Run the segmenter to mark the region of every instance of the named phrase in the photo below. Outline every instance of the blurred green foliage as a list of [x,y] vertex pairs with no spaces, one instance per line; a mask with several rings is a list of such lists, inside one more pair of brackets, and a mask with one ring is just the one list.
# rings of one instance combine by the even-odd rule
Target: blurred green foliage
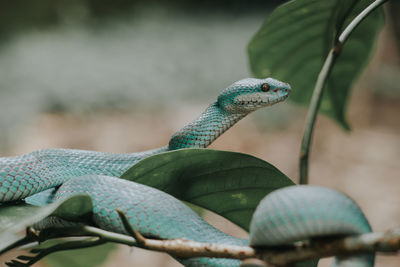
[[209,0],[197,1],[192,1],[174,0],[170,1],[152,0],[147,1],[141,0],[119,0],[115,1],[105,0],[57,0],[53,1],[49,0],[31,1],[16,0],[14,1],[0,1],[0,42],[13,34],[26,30],[34,30],[38,28],[48,28],[66,22],[79,22],[92,23],[94,27],[99,23],[106,22],[108,18],[116,18],[124,16],[136,16],[135,12],[144,6],[148,7],[154,5],[161,6],[163,5],[169,8],[179,9],[183,12],[188,13],[195,13],[210,10],[218,10],[224,13],[236,13],[251,12],[264,7],[271,8],[284,1],[272,1],[253,0],[249,1],[235,0],[231,1],[225,0],[213,1]]

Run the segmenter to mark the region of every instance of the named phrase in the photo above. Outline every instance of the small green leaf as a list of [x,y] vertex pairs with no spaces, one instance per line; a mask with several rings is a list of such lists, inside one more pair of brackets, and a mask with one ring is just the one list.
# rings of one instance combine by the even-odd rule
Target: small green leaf
[[61,203],[52,214],[66,220],[73,221],[81,221],[85,217],[91,216],[93,209],[93,204],[91,199],[89,195],[74,195]]
[[[290,100],[308,106],[317,77],[327,54],[338,34],[357,14],[373,1],[369,0],[359,0],[353,9],[355,0],[293,0],[275,9],[267,18],[265,22],[250,42],[248,46],[248,53],[252,72],[258,77],[265,77],[269,76],[289,82],[293,89]],[[351,87],[370,59],[377,36],[383,25],[383,12],[381,8],[372,13],[357,27],[343,47],[343,52],[338,59],[330,76],[321,106],[321,111],[334,119],[347,130],[349,127],[345,118],[345,112]]]
[[15,234],[23,230],[27,227],[42,220],[48,216],[53,214],[69,220],[73,220],[85,216],[92,211],[92,203],[91,198],[87,195],[76,195],[62,201],[56,202],[47,206],[39,207],[23,203],[15,204],[0,204],[0,251],[6,247],[19,239],[19,237]]
[[170,194],[182,200],[210,210],[228,219],[247,230],[253,213],[260,200],[270,192],[282,187],[294,184],[291,180],[271,164],[252,156],[240,153],[203,149],[184,149],[160,154],[145,159],[136,164],[123,174],[122,178],[157,188]]

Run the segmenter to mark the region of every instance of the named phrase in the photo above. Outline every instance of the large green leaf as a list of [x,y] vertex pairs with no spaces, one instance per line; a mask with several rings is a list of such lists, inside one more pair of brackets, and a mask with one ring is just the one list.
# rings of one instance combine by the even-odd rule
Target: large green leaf
[[[289,82],[293,89],[290,99],[295,102],[308,105],[318,74],[330,48],[339,32],[364,8],[373,0],[293,0],[275,9],[268,17],[260,29],[249,43],[248,52],[251,69],[255,76],[262,77],[271,76]],[[377,36],[383,24],[383,9],[378,9],[369,15],[352,34],[343,48],[343,52],[339,58],[328,81],[326,90],[321,107],[321,111],[333,118],[345,128],[349,128],[345,118],[345,113],[351,86],[364,68],[371,56]]]
[[276,189],[294,184],[291,180],[271,164],[252,156],[240,153],[203,149],[184,149],[160,154],[144,159],[123,174],[122,178],[151,186],[164,191],[180,199],[210,210],[228,219],[247,230],[253,213],[260,200],[266,195]]
[[67,199],[42,207],[33,206],[25,203],[13,204],[0,204],[0,251],[2,250],[19,239],[19,237],[15,234],[23,230],[27,227],[41,220],[50,215],[56,215],[62,218],[72,220],[84,217],[91,213],[92,209],[92,203],[91,198],[87,195],[76,195]]

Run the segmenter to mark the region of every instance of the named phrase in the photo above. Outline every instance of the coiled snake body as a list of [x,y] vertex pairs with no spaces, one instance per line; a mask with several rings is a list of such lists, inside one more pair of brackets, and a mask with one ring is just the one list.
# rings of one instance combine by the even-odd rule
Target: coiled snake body
[[[166,239],[184,238],[204,242],[244,245],[263,246],[270,246],[286,244],[316,236],[338,234],[355,234],[371,231],[369,225],[359,208],[351,199],[335,191],[318,187],[296,186],[278,190],[266,197],[260,204],[253,217],[250,230],[250,241],[233,237],[223,233],[209,225],[189,208],[173,197],[154,188],[117,178],[138,161],[151,155],[181,148],[204,148],[243,117],[259,108],[272,105],[286,99],[291,90],[289,85],[271,78],[265,79],[245,79],[234,83],[222,92],[215,103],[211,104],[201,116],[173,135],[167,146],[139,153],[127,154],[114,154],[90,151],[62,149],[46,149],[15,157],[0,158],[0,202],[8,202],[23,199],[31,200],[45,190],[58,187],[55,193],[51,195],[51,201],[62,199],[78,193],[85,193],[90,195],[94,202],[93,221],[95,225],[109,231],[126,233],[115,210],[120,209],[126,214],[132,226],[145,236]],[[239,266],[241,261],[229,259],[201,258],[179,260],[186,266]],[[337,264],[341,266],[372,266],[373,256],[361,256],[349,259],[338,259]],[[41,227],[62,225],[58,220],[49,218],[41,223]]]

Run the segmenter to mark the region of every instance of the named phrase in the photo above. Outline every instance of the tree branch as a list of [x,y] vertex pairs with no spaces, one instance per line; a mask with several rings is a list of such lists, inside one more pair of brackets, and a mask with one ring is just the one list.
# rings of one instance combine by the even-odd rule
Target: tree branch
[[394,253],[400,251],[400,229],[397,229],[385,232],[371,233],[353,236],[325,239],[304,244],[297,248],[278,251],[264,250],[257,253],[260,259],[279,266],[283,266],[292,263],[328,257],[335,256],[346,256],[360,254],[380,252],[387,253]]
[[224,245],[208,243],[202,243],[194,241],[182,239],[166,240],[147,239],[138,232],[133,229],[124,213],[118,209],[117,212],[120,217],[127,232],[135,239],[138,246],[147,249],[157,251],[166,252],[173,255],[178,258],[185,258],[202,256],[207,257],[227,258],[242,259],[251,257],[255,255],[255,250],[247,246],[228,245]]
[[147,239],[143,237],[144,241],[143,248],[157,251],[166,252],[179,258],[198,257],[206,257],[244,259],[256,258],[273,265],[282,266],[292,263],[316,259],[333,256],[345,256],[363,253],[373,253],[377,252],[392,253],[400,250],[400,229],[395,230],[382,233],[371,233],[355,236],[327,239],[305,243],[286,249],[279,248],[273,249],[269,248],[257,249],[245,246],[238,246],[218,244],[203,243],[187,240],[178,239],[172,240],[161,240]]
[[[230,258],[242,260],[262,260],[268,266],[285,266],[289,264],[299,262],[333,256],[346,256],[364,253],[373,253],[377,252],[390,253],[394,253],[400,251],[400,228],[385,232],[371,233],[353,236],[343,237],[331,237],[323,238],[306,242],[299,242],[292,246],[269,248],[255,248],[247,246],[241,246],[222,244],[204,243],[188,240],[181,239],[169,240],[158,240],[145,238],[127,223],[136,237],[142,241],[138,242],[129,236],[114,233],[88,226],[73,229],[69,229],[61,234],[50,234],[46,240],[52,239],[56,236],[61,236],[80,237],[87,236],[96,237],[99,239],[87,239],[76,241],[69,241],[59,244],[54,247],[48,247],[46,250],[32,251],[40,254],[33,256],[24,256],[17,258],[20,260],[10,262],[11,266],[15,266],[23,261],[35,261],[53,252],[74,248],[74,249],[98,245],[107,242],[117,243],[132,246],[136,246],[140,243],[140,247],[151,250],[165,252],[179,258],[201,257]],[[60,231],[62,229],[53,229],[53,231]]]
[[245,260],[254,258],[260,259],[266,263],[278,266],[285,266],[292,263],[299,262],[333,256],[345,256],[363,253],[387,252],[397,252],[400,248],[400,228],[382,233],[371,233],[353,236],[330,238],[326,238],[315,241],[303,242],[288,248],[254,248],[247,246],[241,246],[221,244],[204,243],[182,239],[168,240],[162,240],[148,239],[143,236],[132,228],[123,212],[117,211],[122,220],[125,228],[129,232],[138,240],[140,240],[140,247],[151,250],[157,251],[166,252],[179,258],[200,257],[229,258]]
[[314,126],[316,121],[317,114],[319,110],[323,94],[324,88],[332,70],[336,60],[340,55],[344,44],[350,35],[354,30],[369,14],[388,0],[376,0],[355,17],[340,35],[337,42],[329,52],[327,57],[319,74],[313,92],[308,113],[306,118],[304,134],[301,145],[299,165],[300,169],[299,174],[299,184],[308,184],[308,175],[309,157],[310,149]]

